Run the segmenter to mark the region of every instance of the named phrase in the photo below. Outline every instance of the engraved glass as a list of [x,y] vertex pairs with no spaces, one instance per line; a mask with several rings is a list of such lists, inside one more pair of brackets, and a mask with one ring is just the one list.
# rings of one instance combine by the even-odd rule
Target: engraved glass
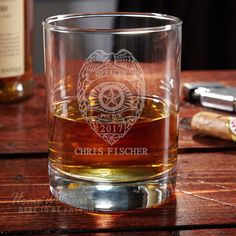
[[176,167],[178,143],[179,85],[179,79],[181,56],[181,20],[172,16],[150,13],[92,13],[87,14],[74,14],[53,16],[43,21],[48,125],[49,123],[49,174],[51,191],[61,202],[93,212],[111,212],[128,211],[156,207],[169,200],[174,195],[176,179]]

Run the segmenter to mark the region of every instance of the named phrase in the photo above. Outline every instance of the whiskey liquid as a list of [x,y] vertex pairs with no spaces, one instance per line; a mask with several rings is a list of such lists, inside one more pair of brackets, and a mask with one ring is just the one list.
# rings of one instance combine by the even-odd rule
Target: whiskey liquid
[[142,181],[150,179],[154,179],[170,171],[174,168],[176,163],[178,134],[177,123],[177,116],[170,105],[157,97],[146,97],[143,110],[138,120],[123,138],[119,139],[115,144],[111,145],[106,142],[93,131],[82,116],[78,107],[78,103],[76,99],[66,100],[53,104],[53,108],[52,113],[49,113],[49,157],[50,165],[58,171],[69,176],[85,180],[107,182],[119,182]]

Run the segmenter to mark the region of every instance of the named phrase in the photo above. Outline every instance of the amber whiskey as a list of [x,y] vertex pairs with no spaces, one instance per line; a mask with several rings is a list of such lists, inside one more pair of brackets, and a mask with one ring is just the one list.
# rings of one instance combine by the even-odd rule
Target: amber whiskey
[[[176,113],[168,103],[157,97],[145,97],[143,110],[138,120],[126,134],[116,142],[111,145],[100,137],[91,128],[81,115],[78,105],[77,99],[69,99],[53,104],[52,110],[49,114],[49,160],[54,169],[68,176],[91,181],[114,182],[121,182],[144,181],[150,179],[154,179],[170,171],[174,168],[176,163],[178,131],[177,126],[177,117]],[[122,126],[114,126],[110,121],[109,124],[104,123],[99,132],[117,133],[122,132]]]

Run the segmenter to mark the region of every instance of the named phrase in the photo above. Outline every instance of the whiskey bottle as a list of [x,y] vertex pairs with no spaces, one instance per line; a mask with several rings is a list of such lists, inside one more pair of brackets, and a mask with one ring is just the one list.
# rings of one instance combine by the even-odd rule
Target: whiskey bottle
[[30,97],[33,93],[34,89],[34,83],[32,69],[32,40],[33,18],[33,0],[0,0],[0,103],[11,103],[18,102]]

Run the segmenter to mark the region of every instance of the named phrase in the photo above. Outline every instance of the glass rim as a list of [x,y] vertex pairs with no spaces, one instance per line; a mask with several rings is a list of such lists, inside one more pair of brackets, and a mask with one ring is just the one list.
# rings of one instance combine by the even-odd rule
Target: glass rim
[[[103,33],[126,34],[148,33],[153,32],[159,32],[172,30],[182,25],[182,20],[177,17],[165,14],[154,13],[134,12],[96,12],[92,13],[84,13],[64,14],[52,16],[45,19],[42,23],[44,29],[51,31],[66,33],[80,33],[78,32],[85,33]],[[121,16],[130,17],[137,17],[150,18],[162,20],[168,20],[172,22],[161,26],[142,27],[128,28],[107,29],[103,28],[87,28],[69,27],[51,24],[53,23],[62,21],[70,19],[83,18],[106,17],[118,17],[116,16],[123,17]]]

